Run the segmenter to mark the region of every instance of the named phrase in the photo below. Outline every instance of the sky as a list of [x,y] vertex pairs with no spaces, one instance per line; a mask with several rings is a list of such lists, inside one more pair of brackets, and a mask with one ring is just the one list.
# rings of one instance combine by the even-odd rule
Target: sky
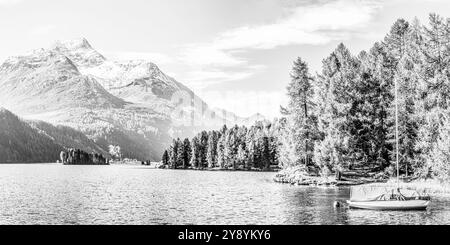
[[22,54],[34,49],[50,47],[56,40],[67,40],[84,37],[98,50],[108,58],[124,60],[129,59],[144,59],[156,63],[164,72],[192,89],[211,106],[225,109],[246,117],[259,112],[269,118],[279,117],[280,105],[287,104],[286,88],[290,79],[289,74],[294,60],[299,56],[308,63],[312,74],[320,71],[322,62],[342,41],[356,56],[360,51],[370,49],[374,42],[382,40],[397,18],[411,20],[416,17],[425,24],[429,13],[436,13],[450,18],[450,5],[447,0],[237,0],[48,0],[0,0],[0,62],[11,56]]

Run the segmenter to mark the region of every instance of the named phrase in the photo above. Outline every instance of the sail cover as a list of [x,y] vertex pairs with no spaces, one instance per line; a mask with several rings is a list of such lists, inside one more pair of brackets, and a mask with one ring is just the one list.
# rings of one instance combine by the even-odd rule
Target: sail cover
[[369,201],[373,201],[380,200],[381,197],[390,195],[391,194],[400,194],[407,199],[417,199],[421,198],[427,194],[419,194],[416,190],[403,188],[399,189],[396,185],[365,185],[363,186],[357,186],[351,187],[350,200],[354,202]]

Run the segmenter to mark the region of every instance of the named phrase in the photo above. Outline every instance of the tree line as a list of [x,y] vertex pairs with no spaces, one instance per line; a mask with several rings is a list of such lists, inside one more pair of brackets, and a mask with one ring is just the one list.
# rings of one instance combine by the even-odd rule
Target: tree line
[[221,130],[203,131],[191,139],[175,139],[170,146],[164,153],[162,157],[163,166],[164,165],[172,169],[210,169],[253,170],[268,170],[278,163],[279,154],[278,153],[279,144],[277,136],[279,128],[276,123],[268,122],[258,122],[253,126],[249,127],[243,126],[236,126],[229,128],[223,126]]
[[[395,139],[396,125],[395,110],[398,106],[399,154],[399,162],[401,174],[450,180],[450,109],[449,105],[450,89],[450,20],[431,13],[428,25],[423,25],[416,19],[411,22],[401,19],[397,20],[383,40],[374,44],[370,51],[363,51],[354,56],[345,45],[341,44],[327,57],[323,61],[322,70],[314,76],[310,74],[307,64],[300,58],[295,61],[291,74],[291,81],[288,87],[289,104],[281,110],[286,119],[281,126],[279,141],[279,160],[284,167],[297,166],[316,166],[324,176],[339,170],[365,168],[374,171],[387,171],[395,174],[396,166],[396,143]],[[394,99],[396,95],[398,99],[398,104]]]

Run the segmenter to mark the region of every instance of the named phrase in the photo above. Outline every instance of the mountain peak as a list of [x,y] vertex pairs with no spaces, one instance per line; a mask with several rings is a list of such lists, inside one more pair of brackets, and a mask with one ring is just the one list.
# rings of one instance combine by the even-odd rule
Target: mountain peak
[[57,41],[56,42],[54,46],[58,48],[65,48],[69,50],[86,49],[92,49],[92,47],[86,38],[77,38],[79,39],[75,39],[62,41],[61,40]]
[[4,113],[9,112],[6,108],[0,106],[0,113]]
[[0,106],[0,120],[3,120],[8,119],[14,117],[12,118],[16,118],[16,117],[12,112],[5,108]]
[[104,62],[107,59],[92,47],[86,38],[79,38],[71,40],[63,41],[58,41],[53,45],[52,50],[63,54],[73,61],[77,66],[92,67],[98,66]]

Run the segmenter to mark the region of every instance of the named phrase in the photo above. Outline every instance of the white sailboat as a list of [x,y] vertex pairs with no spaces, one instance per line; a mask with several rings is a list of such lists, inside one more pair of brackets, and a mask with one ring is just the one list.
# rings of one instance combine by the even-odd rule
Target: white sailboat
[[374,210],[426,210],[430,203],[430,198],[428,195],[420,194],[416,191],[405,189],[401,189],[399,175],[400,175],[399,166],[399,146],[398,119],[398,89],[397,81],[395,81],[395,98],[396,132],[396,154],[397,176],[397,186],[377,186],[373,185],[354,187],[351,190],[351,197],[347,202],[350,208]]

